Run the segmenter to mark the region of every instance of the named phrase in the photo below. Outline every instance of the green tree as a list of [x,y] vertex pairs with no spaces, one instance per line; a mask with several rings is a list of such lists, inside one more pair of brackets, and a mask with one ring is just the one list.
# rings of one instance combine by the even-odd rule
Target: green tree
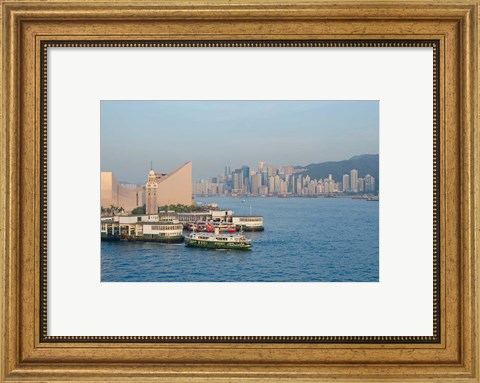
[[133,209],[131,213],[135,215],[145,214],[145,210],[144,207],[140,206]]

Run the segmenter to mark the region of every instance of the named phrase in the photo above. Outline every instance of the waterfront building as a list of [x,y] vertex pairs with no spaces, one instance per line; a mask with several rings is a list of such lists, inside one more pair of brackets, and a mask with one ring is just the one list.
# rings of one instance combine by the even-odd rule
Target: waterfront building
[[279,193],[280,191],[280,182],[281,180],[279,175],[276,175],[274,178],[274,191],[275,193]]
[[367,174],[364,179],[365,181],[365,192],[374,193],[375,191],[375,178],[369,174]]
[[352,169],[350,172],[351,188],[350,192],[351,191],[356,193],[358,190],[358,172],[356,169]]
[[208,187],[209,183],[202,179],[198,182],[193,183],[192,187],[192,191],[193,195],[208,195]]
[[295,193],[300,195],[302,191],[302,176],[299,176],[296,182],[296,188]]
[[258,195],[259,193],[259,189],[261,185],[261,175],[260,173],[256,173],[251,176],[251,193],[254,195]]
[[250,169],[247,165],[241,167],[241,169],[243,177],[243,182],[242,189],[243,193],[246,193],[251,192],[250,177]]
[[175,243],[183,241],[183,225],[176,220],[168,219],[160,219],[158,215],[124,216],[118,216],[101,220],[101,239],[109,241],[116,240],[136,241],[147,242],[173,242]]
[[330,184],[328,178],[326,178],[323,180],[324,188],[324,193],[327,194],[331,193],[330,186]]
[[342,191],[344,192],[348,192],[350,190],[349,187],[349,176],[348,174],[344,174],[343,176],[342,183]]
[[117,196],[116,192],[118,183],[116,178],[112,172],[101,172],[101,207],[109,207],[112,205],[117,206]]
[[358,191],[360,192],[364,192],[364,180],[363,178],[359,178],[358,181]]
[[242,171],[237,169],[237,170],[234,171],[233,176],[233,190],[231,191],[238,193],[243,193],[244,191],[243,184],[243,175]]
[[275,180],[273,176],[269,176],[268,181],[268,190],[270,194],[274,194],[275,190]]
[[261,182],[262,186],[268,186],[268,173],[266,169],[263,169],[261,172]]
[[295,180],[295,176],[293,175],[289,177],[288,182],[288,192],[294,194]]
[[111,206],[122,207],[127,213],[139,206],[142,206],[143,202],[142,199],[143,187],[133,184],[126,184],[118,182],[117,179],[112,172],[101,172],[101,207],[108,208]]

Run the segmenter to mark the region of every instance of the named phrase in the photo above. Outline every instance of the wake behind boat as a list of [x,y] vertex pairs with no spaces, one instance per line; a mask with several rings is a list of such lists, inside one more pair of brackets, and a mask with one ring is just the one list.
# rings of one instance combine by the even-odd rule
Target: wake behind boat
[[185,245],[188,247],[195,247],[215,249],[230,249],[247,250],[252,248],[251,240],[247,238],[242,234],[230,234],[210,233],[195,233],[195,232],[185,237]]

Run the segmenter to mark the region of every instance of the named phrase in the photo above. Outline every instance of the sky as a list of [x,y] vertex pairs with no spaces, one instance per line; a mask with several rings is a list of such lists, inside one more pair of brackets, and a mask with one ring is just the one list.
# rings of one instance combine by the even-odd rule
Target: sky
[[127,101],[107,100],[101,102],[101,171],[112,171],[119,181],[135,183],[145,183],[152,162],[154,171],[167,173],[192,160],[194,181],[224,173],[225,166],[230,166],[232,171],[244,165],[257,169],[258,160],[277,166],[300,165],[348,159],[355,155],[379,153],[379,101]]

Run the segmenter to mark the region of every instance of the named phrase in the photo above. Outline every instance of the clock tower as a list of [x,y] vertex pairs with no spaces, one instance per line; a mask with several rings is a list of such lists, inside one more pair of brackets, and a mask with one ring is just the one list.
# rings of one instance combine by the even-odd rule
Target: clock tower
[[146,184],[146,214],[158,214],[158,186],[155,172],[151,169],[148,175],[148,181]]

